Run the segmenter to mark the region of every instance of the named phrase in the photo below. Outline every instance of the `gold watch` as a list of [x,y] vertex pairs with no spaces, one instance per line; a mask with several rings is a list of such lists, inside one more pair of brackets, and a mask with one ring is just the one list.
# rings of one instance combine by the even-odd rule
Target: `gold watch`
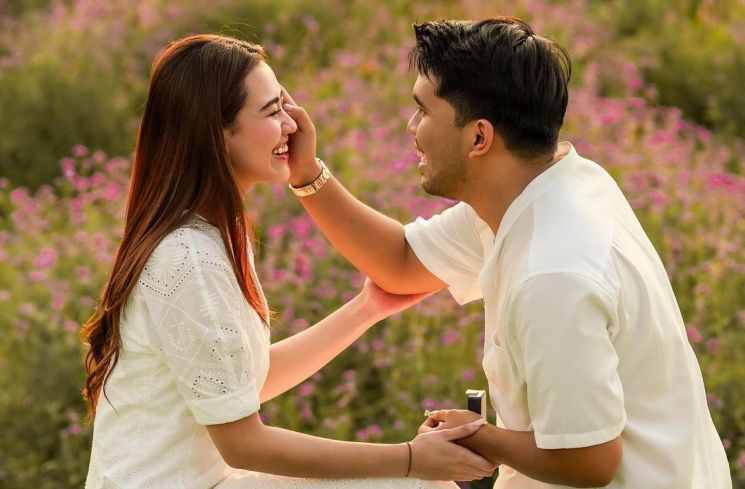
[[307,185],[300,187],[293,187],[292,185],[288,185],[292,192],[299,197],[304,197],[312,195],[318,192],[329,179],[331,176],[330,172],[324,162],[320,158],[316,158],[316,161],[321,165],[321,171],[317,178]]

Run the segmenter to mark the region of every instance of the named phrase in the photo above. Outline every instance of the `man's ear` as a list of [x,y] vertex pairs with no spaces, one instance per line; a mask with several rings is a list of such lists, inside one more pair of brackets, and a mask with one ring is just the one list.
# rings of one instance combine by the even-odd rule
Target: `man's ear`
[[485,119],[479,119],[471,123],[471,130],[469,135],[471,139],[470,144],[469,157],[475,157],[482,156],[489,152],[493,144],[495,135],[494,128],[491,122]]

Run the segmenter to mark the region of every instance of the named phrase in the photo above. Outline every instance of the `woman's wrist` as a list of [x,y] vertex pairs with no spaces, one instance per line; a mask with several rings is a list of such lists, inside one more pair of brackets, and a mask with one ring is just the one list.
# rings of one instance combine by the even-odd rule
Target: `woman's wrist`
[[404,478],[408,478],[411,474],[411,473],[413,462],[413,450],[410,442],[407,441],[405,444],[407,448],[407,467]]
[[365,322],[369,322],[369,327],[391,315],[382,310],[380,304],[367,295],[365,291],[361,291],[353,300],[356,304],[357,311],[361,318],[364,318]]

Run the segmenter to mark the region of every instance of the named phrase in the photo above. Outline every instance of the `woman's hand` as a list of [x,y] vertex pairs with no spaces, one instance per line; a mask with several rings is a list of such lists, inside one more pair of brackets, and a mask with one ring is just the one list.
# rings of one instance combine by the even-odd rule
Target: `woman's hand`
[[427,420],[419,427],[418,432],[423,433],[445,429],[450,429],[471,423],[480,419],[482,419],[481,415],[468,410],[454,410],[443,410],[431,411]]
[[284,100],[283,108],[287,113],[297,124],[298,128],[296,132],[289,135],[289,166],[291,174],[289,183],[296,187],[307,185],[317,177],[321,170],[316,161],[316,132],[314,124],[304,109],[298,106],[284,87],[282,93]]
[[357,298],[376,321],[380,320],[406,309],[419,302],[433,293],[433,292],[417,294],[396,294],[388,293],[366,277],[362,290]]
[[479,479],[492,475],[497,466],[471,451],[454,443],[452,441],[473,435],[485,422],[480,417],[478,421],[450,429],[441,429],[431,430],[420,434],[410,442],[412,451],[412,460],[410,477],[431,480],[448,480],[467,481]]

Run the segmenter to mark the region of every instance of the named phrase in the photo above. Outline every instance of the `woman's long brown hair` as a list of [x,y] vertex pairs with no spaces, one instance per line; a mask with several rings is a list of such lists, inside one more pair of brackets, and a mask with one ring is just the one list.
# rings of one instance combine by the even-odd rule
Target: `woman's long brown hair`
[[229,160],[222,130],[233,125],[247,97],[244,81],[251,69],[266,58],[261,46],[226,37],[213,35],[196,35],[173,42],[164,49],[154,61],[145,110],[139,130],[127,203],[124,234],[108,280],[103,289],[98,306],[81,331],[81,338],[89,347],[85,361],[87,377],[83,394],[87,402],[89,419],[94,417],[99,397],[118,360],[121,346],[120,317],[149,257],[164,237],[201,211],[208,211],[210,218],[219,230],[232,263],[237,280],[246,299],[266,323],[268,318],[256,284],[252,277],[248,255],[249,239],[252,232],[239,187]]

